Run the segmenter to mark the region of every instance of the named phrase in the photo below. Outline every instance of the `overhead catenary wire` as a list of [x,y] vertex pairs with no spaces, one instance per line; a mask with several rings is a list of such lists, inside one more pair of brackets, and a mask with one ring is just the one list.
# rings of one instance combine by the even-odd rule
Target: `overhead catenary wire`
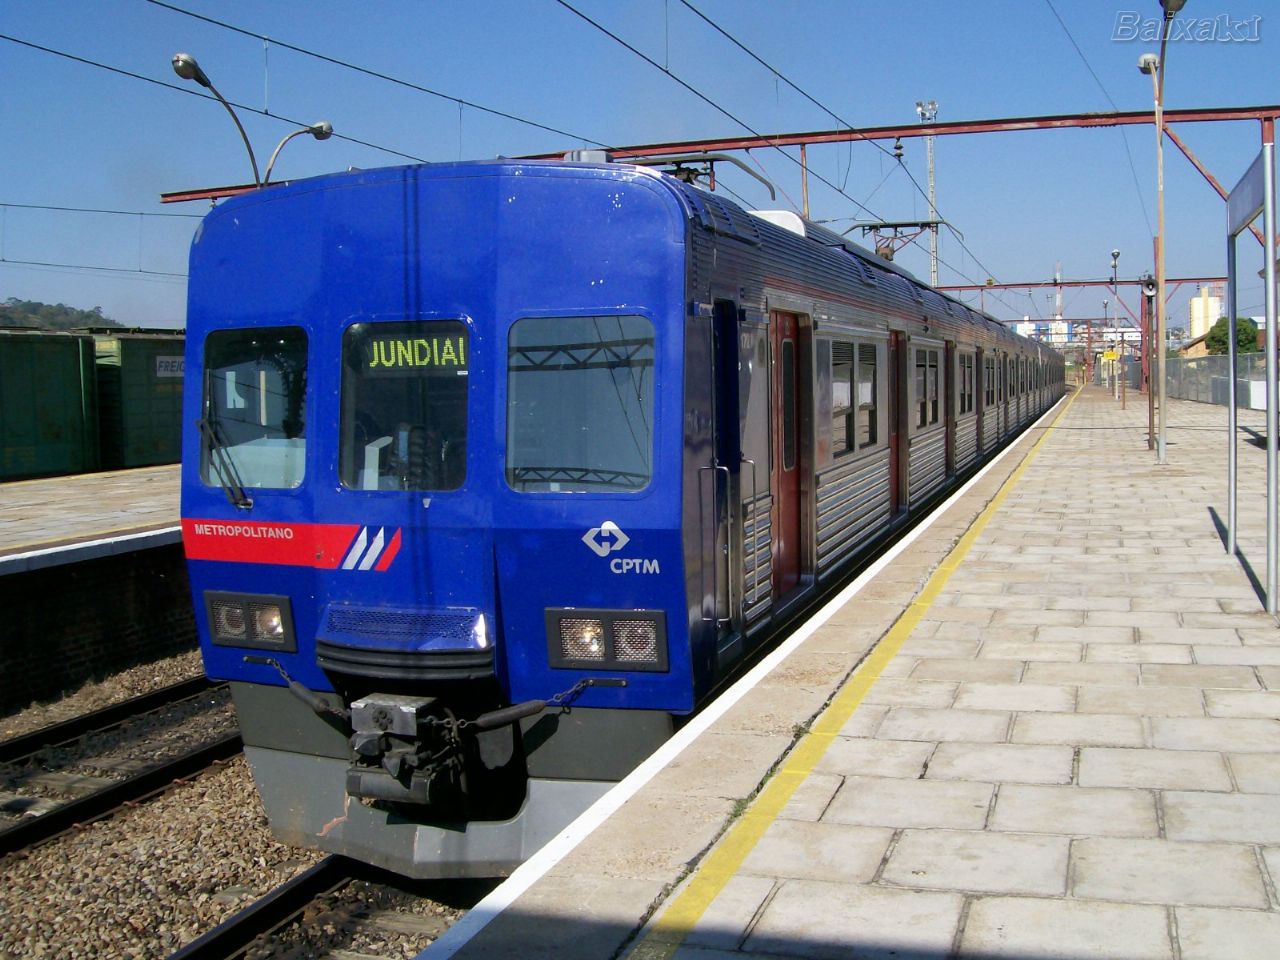
[[[893,158],[906,175],[920,196],[928,200],[927,193],[899,158],[877,141],[867,140],[855,126],[802,88],[769,62],[752,50],[692,4],[689,0],[679,0],[682,4],[707,24],[780,80],[827,114],[851,134],[871,143],[882,153]],[[956,236],[957,241],[981,269],[989,276],[995,276],[968,247],[963,238],[948,223],[947,225]],[[866,206],[855,201],[842,189],[810,170],[811,174],[853,202],[860,208],[866,210]],[[874,190],[864,203],[869,202]],[[938,212],[938,218],[945,220]],[[946,264],[949,268],[955,270],[953,266]]]
[[92,265],[29,260],[0,257],[0,265],[13,265],[52,268],[80,272],[103,272],[135,275],[144,279],[187,280],[187,274],[183,273],[148,270],[137,268],[123,268]]
[[[1102,92],[1107,101],[1117,113],[1120,109],[1100,79],[1071,32],[1068,26],[1059,13],[1051,0],[1044,0],[1096,84]],[[1119,128],[1130,170],[1135,185],[1137,197],[1149,232],[1154,233],[1143,195],[1142,189],[1126,133],[1125,128]]]
[[[768,137],[755,130],[751,125],[722,106],[710,97],[572,5],[565,0],[554,1],[627,50],[661,72],[689,92],[729,119],[741,126],[754,136],[768,142]],[[809,174],[879,221],[885,220],[882,216],[859,202],[828,179],[809,167]],[[777,144],[768,144],[796,165],[803,166],[800,161]],[[955,267],[940,258],[940,262],[957,274],[972,283],[976,282]],[[981,268],[987,269],[969,249],[961,238],[957,237],[962,247],[967,250]],[[1008,309],[1014,310],[1009,304],[999,297],[993,297]]]
[[57,205],[8,202],[0,201],[0,208],[25,209],[59,212],[67,212],[139,217],[177,218],[186,219],[203,219],[203,215],[172,212],[129,211],[100,208],[77,207]]
[[446,93],[397,77],[252,31],[242,27],[179,7],[161,0],[145,0],[150,4],[194,19],[304,55],[329,64],[360,73],[364,75],[470,108],[487,114],[568,138],[608,149],[610,145],[527,118]]
[[[2,40],[64,59],[151,84],[216,103],[216,99],[184,86],[167,82],[42,45],[5,34],[0,34]],[[428,162],[423,158],[341,133],[334,132],[331,137],[417,162]],[[305,122],[233,101],[227,101],[233,106],[245,111],[288,123],[296,127],[310,126],[310,122]]]

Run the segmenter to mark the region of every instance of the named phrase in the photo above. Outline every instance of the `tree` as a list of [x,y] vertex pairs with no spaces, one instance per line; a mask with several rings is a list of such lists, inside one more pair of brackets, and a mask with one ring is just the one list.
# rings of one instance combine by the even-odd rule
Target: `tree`
[[[1226,316],[1220,318],[1205,336],[1205,345],[1209,354],[1225,354],[1229,352],[1229,322]],[[1236,321],[1236,331],[1237,353],[1258,353],[1257,338],[1257,326],[1250,318],[1238,317]]]
[[85,310],[69,307],[63,304],[52,305],[34,301],[26,301],[10,296],[0,306],[0,326],[28,327],[51,330],[68,330],[87,327],[122,327],[118,322],[104,315],[101,307]]

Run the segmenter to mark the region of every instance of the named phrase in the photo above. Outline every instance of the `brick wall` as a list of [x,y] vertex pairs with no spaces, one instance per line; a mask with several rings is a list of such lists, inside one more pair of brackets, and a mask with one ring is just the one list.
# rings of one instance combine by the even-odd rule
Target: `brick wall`
[[125,668],[196,648],[196,638],[190,594],[181,545],[172,545],[124,555],[0,577],[0,713],[8,713],[37,701],[51,699],[90,680],[99,679]]

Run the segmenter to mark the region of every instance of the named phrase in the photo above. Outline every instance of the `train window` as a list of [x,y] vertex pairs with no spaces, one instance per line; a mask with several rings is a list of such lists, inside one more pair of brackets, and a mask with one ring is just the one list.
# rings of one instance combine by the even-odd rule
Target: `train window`
[[938,368],[939,350],[920,348],[916,350],[915,398],[917,409],[916,426],[921,428],[936,424],[938,420]]
[[983,378],[984,388],[984,407],[992,407],[996,402],[996,360],[994,356],[984,355],[984,374]]
[[460,488],[465,478],[467,437],[467,388],[469,368],[469,339],[466,326],[461,321],[399,321],[353,324],[344,333],[339,455],[340,480],[349,489],[380,490],[444,491]]
[[962,415],[973,412],[975,395],[974,366],[975,356],[971,354],[958,354],[959,372],[959,395],[958,412]]
[[233,480],[242,487],[288,489],[301,485],[305,464],[305,401],[307,366],[307,335],[300,327],[228,329],[211,333],[205,343],[204,416],[202,421],[201,478],[206,485],[228,485]]
[[832,386],[831,430],[832,436],[831,452],[834,458],[853,451],[854,398],[856,390],[854,355],[855,348],[853,343],[836,341],[831,344]]
[[856,437],[859,449],[873,446],[878,440],[878,422],[877,399],[878,394],[877,373],[877,347],[873,344],[860,344],[858,348]]
[[797,434],[795,392],[796,374],[795,351],[795,341],[788,339],[782,341],[782,369],[781,376],[783,469],[789,471],[795,469],[797,458]]
[[553,318],[529,317],[513,323],[508,342],[506,480],[514,490],[525,492],[600,492],[640,490],[649,484],[652,473],[655,341],[653,323],[639,315]]

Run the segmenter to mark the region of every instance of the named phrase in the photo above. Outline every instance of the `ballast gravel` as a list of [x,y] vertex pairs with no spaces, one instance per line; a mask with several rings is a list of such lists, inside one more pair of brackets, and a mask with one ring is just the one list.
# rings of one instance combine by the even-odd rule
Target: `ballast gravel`
[[[272,837],[243,755],[191,782],[178,784],[155,799],[65,835],[25,853],[0,858],[0,960],[35,958],[164,958],[322,859],[322,854],[281,844]],[[357,881],[314,904],[298,925],[286,928],[248,954],[254,960],[364,955],[412,958],[453,923],[488,887],[474,883],[420,884],[412,891]],[[154,760],[235,729],[234,710],[224,692],[213,692],[181,708],[50,751],[39,759],[46,769],[73,766],[115,776],[112,759],[138,756],[134,741],[141,738]],[[142,666],[86,686],[56,703],[37,705],[0,720],[0,739],[15,736],[198,675],[202,669],[198,652]]]
[[193,651],[131,668],[99,681],[87,683],[55,701],[33,704],[6,717],[0,717],[0,739],[12,738],[203,674],[203,667],[199,651]]

